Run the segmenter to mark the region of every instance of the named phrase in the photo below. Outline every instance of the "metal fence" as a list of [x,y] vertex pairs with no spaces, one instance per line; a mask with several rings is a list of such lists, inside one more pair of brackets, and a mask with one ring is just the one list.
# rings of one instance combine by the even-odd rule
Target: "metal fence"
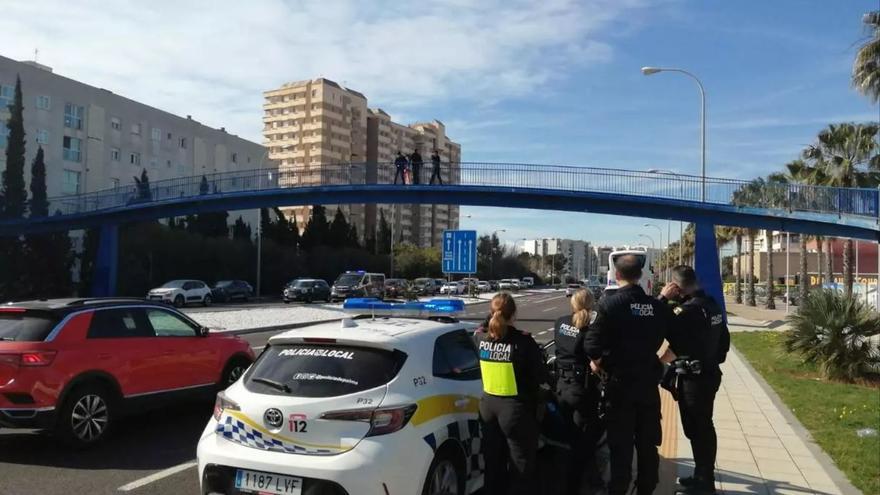
[[[50,212],[64,214],[88,213],[127,206],[195,198],[211,194],[253,192],[284,188],[324,186],[346,186],[373,183],[367,179],[378,175],[371,167],[393,169],[394,164],[335,163],[330,164],[236,171],[162,180],[143,185],[133,184],[89,193],[50,198]],[[695,202],[701,202],[704,179],[699,176],[671,173],[554,165],[462,162],[441,165],[443,184],[604,193]],[[838,188],[705,177],[705,203],[878,218],[880,213],[880,189]],[[431,174],[430,163],[422,166],[420,185],[426,185]]]

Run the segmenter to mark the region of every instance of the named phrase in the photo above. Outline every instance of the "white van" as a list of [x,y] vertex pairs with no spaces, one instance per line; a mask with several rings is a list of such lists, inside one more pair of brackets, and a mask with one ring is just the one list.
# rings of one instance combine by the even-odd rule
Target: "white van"
[[648,255],[646,251],[642,250],[622,250],[618,251],[614,251],[609,254],[609,268],[607,276],[607,284],[604,294],[608,295],[620,289],[616,277],[615,263],[618,258],[625,255],[634,255],[640,260],[643,272],[639,284],[648,295],[652,295],[653,287],[653,278],[652,273],[647,265],[648,259]]

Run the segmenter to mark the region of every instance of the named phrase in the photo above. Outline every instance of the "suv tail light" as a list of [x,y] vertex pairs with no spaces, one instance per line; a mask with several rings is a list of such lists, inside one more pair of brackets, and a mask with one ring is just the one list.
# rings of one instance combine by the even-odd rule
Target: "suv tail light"
[[0,354],[0,364],[4,364],[25,367],[32,367],[47,366],[52,363],[58,351],[31,351],[33,352],[13,353],[8,353]]
[[370,423],[371,427],[366,436],[377,436],[392,433],[398,431],[407,425],[417,408],[417,404],[408,404],[408,405],[374,409],[360,409],[330,412],[325,413],[320,416],[321,419],[348,421],[358,421]]
[[215,420],[219,421],[222,414],[225,410],[240,411],[240,406],[236,402],[231,400],[226,397],[225,393],[221,391],[217,394],[213,412],[213,416]]

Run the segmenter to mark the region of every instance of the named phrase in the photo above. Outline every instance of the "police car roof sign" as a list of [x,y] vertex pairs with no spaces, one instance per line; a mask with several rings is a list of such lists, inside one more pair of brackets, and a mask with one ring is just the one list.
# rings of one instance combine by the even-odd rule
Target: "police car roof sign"
[[374,298],[352,298],[346,300],[343,306],[344,312],[359,314],[371,314],[377,316],[418,317],[441,316],[452,316],[464,311],[465,307],[464,302],[459,299],[433,299],[426,302],[387,302]]

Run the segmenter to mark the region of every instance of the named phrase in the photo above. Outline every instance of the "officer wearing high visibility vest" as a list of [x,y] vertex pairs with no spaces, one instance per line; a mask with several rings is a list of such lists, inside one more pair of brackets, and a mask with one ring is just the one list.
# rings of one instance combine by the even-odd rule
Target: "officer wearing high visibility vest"
[[478,348],[484,392],[480,404],[480,413],[485,463],[485,488],[487,495],[532,494],[537,492],[536,475],[536,462],[539,432],[538,413],[542,386],[550,381],[539,346],[530,335],[517,329],[512,325],[516,312],[516,306],[510,293],[500,293],[493,298],[490,305],[491,313],[487,321],[475,334],[474,339]]

